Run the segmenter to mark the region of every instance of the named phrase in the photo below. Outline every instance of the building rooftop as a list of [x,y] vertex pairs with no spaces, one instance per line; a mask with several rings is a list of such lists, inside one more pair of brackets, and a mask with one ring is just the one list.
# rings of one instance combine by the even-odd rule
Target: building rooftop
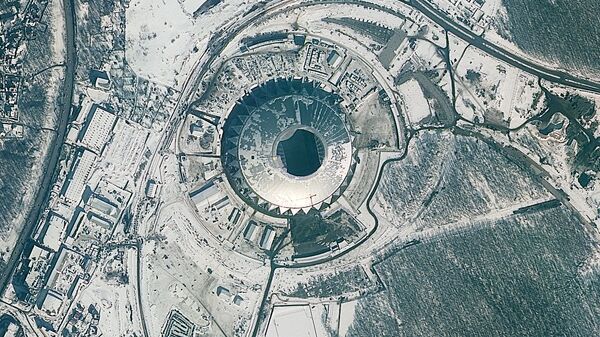
[[59,312],[63,302],[64,296],[59,293],[55,291],[51,290],[47,291],[42,304],[42,308],[50,315],[55,315]]
[[67,221],[55,215],[50,215],[46,223],[45,228],[41,235],[40,242],[45,246],[56,252],[59,250],[62,240],[63,235],[67,226]]
[[237,192],[254,207],[278,214],[307,212],[333,202],[341,193],[354,167],[352,140],[345,121],[345,115],[338,104],[339,97],[325,90],[315,83],[298,80],[276,80],[256,88],[232,110],[225,125],[222,158],[229,181]]
[[86,125],[80,136],[82,145],[99,155],[102,151],[108,139],[108,137],[113,128],[116,121],[117,117],[113,114],[94,104],[88,116]]
[[82,150],[76,159],[68,176],[63,193],[66,199],[73,203],[77,204],[81,198],[85,189],[86,184],[91,173],[96,157],[96,155],[90,151],[86,150]]

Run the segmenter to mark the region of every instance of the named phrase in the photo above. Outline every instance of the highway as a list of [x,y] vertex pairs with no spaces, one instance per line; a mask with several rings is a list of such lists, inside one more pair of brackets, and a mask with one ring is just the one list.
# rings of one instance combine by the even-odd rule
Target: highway
[[422,13],[437,24],[449,32],[464,40],[475,47],[492,56],[524,71],[541,78],[560,84],[597,93],[600,93],[600,83],[586,79],[577,77],[559,70],[547,68],[541,65],[537,64],[533,61],[517,55],[486,40],[468,29],[453,21],[426,1],[422,0],[407,0],[406,3]]
[[50,194],[59,165],[59,160],[65,138],[72,105],[76,59],[75,30],[75,15],[74,0],[65,0],[63,3],[66,27],[66,47],[65,76],[63,84],[61,102],[61,111],[57,128],[56,135],[50,147],[48,156],[46,160],[46,164],[38,190],[23,229],[11,254],[5,270],[7,272],[0,276],[0,293],[3,293],[10,282],[13,274],[17,266],[26,243],[31,236],[33,231],[40,220],[48,203]]

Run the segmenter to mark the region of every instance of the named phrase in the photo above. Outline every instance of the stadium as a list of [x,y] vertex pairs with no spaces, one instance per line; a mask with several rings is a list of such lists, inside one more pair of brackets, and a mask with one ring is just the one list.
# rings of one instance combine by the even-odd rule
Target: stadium
[[221,159],[228,181],[236,192],[247,204],[264,213],[274,216],[291,216],[299,213],[304,214],[324,209],[333,203],[343,192],[352,177],[356,164],[351,136],[344,109],[341,105],[342,99],[330,88],[309,79],[273,79],[253,88],[237,102],[230,112],[224,124],[221,149]]

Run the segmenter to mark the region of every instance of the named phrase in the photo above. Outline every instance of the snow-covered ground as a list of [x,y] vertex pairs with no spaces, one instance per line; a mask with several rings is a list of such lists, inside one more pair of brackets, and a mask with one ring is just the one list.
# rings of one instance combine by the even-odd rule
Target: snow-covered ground
[[63,58],[66,52],[65,39],[65,25],[63,15],[63,8],[62,1],[53,1],[53,4],[49,6],[50,12],[49,18],[51,22],[53,35],[52,45],[53,53],[57,58]]
[[129,273],[129,284],[123,285],[107,279],[100,273],[94,277],[86,287],[82,290],[78,300],[81,305],[87,309],[90,305],[94,305],[100,312],[100,318],[98,326],[103,335],[110,336],[117,336],[135,333],[141,333],[141,326],[138,319],[140,316],[136,295],[135,282],[135,251],[127,250],[125,256],[126,265]]
[[346,336],[349,329],[355,318],[355,312],[358,301],[354,300],[355,301],[345,302],[341,304],[340,316],[339,325],[339,336],[343,337]]
[[195,6],[204,2],[195,0],[180,1],[172,0],[133,0],[126,12],[127,20],[126,37],[127,41],[126,52],[127,60],[136,73],[140,76],[161,84],[177,88],[182,85],[196,59],[205,51],[210,35],[229,22],[238,18],[256,2],[249,0],[225,0],[205,14],[201,15],[196,18],[192,15],[195,10]]
[[414,79],[410,79],[398,87],[398,92],[402,95],[403,99],[402,101],[411,124],[416,125],[430,116],[431,112],[430,113],[429,105],[418,82]]
[[[16,243],[23,225],[25,224],[27,215],[38,188],[37,182],[41,179],[43,160],[47,154],[52,140],[53,134],[47,133],[42,133],[36,138],[37,145],[34,149],[28,156],[39,158],[30,169],[29,184],[23,188],[18,214],[13,218],[5,231],[0,227],[0,262],[8,260],[11,252]],[[48,22],[48,28],[51,33],[52,44],[48,49],[51,53],[52,57],[50,62],[55,63],[60,63],[64,61],[64,20],[62,10],[62,2],[58,0],[51,0],[48,4],[47,9],[48,13],[43,18],[44,22]],[[45,106],[50,109],[46,115],[40,119],[40,123],[39,127],[53,129],[56,123],[57,116],[54,112],[55,107],[56,97],[60,92],[58,91],[61,85],[64,74],[64,68],[54,68],[47,71],[50,73],[49,80],[45,82],[46,98],[44,101]],[[32,132],[37,133],[39,130],[25,128],[26,133]],[[0,189],[9,182],[0,180]],[[0,149],[3,145],[3,141],[0,139]],[[25,116],[29,113],[21,113]]]
[[474,120],[476,116],[495,123],[502,122],[513,128],[517,127],[525,122],[529,118],[543,110],[544,102],[541,90],[538,85],[535,77],[505,63],[495,59],[475,48],[468,48],[456,66],[455,77],[459,85],[458,92],[457,110],[465,119]]

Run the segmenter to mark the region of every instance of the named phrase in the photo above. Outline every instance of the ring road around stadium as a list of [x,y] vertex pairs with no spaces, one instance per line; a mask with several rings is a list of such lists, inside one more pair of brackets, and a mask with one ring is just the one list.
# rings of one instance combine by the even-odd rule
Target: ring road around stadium
[[[401,132],[396,129],[398,112],[390,101],[393,94],[383,78],[362,56],[327,38],[296,32],[263,33],[239,35],[213,63],[206,67],[209,71],[199,83],[198,93],[190,105],[190,112],[198,121],[204,133],[199,136],[207,146],[199,154],[218,157],[217,174],[212,180],[241,209],[248,207],[270,218],[291,218],[297,215],[322,213],[343,207],[353,214],[359,213],[375,180],[381,151],[397,149]],[[198,193],[204,188],[191,187],[193,199],[200,203]],[[208,132],[204,125],[214,125],[214,131]],[[195,205],[203,212],[206,205]]]

